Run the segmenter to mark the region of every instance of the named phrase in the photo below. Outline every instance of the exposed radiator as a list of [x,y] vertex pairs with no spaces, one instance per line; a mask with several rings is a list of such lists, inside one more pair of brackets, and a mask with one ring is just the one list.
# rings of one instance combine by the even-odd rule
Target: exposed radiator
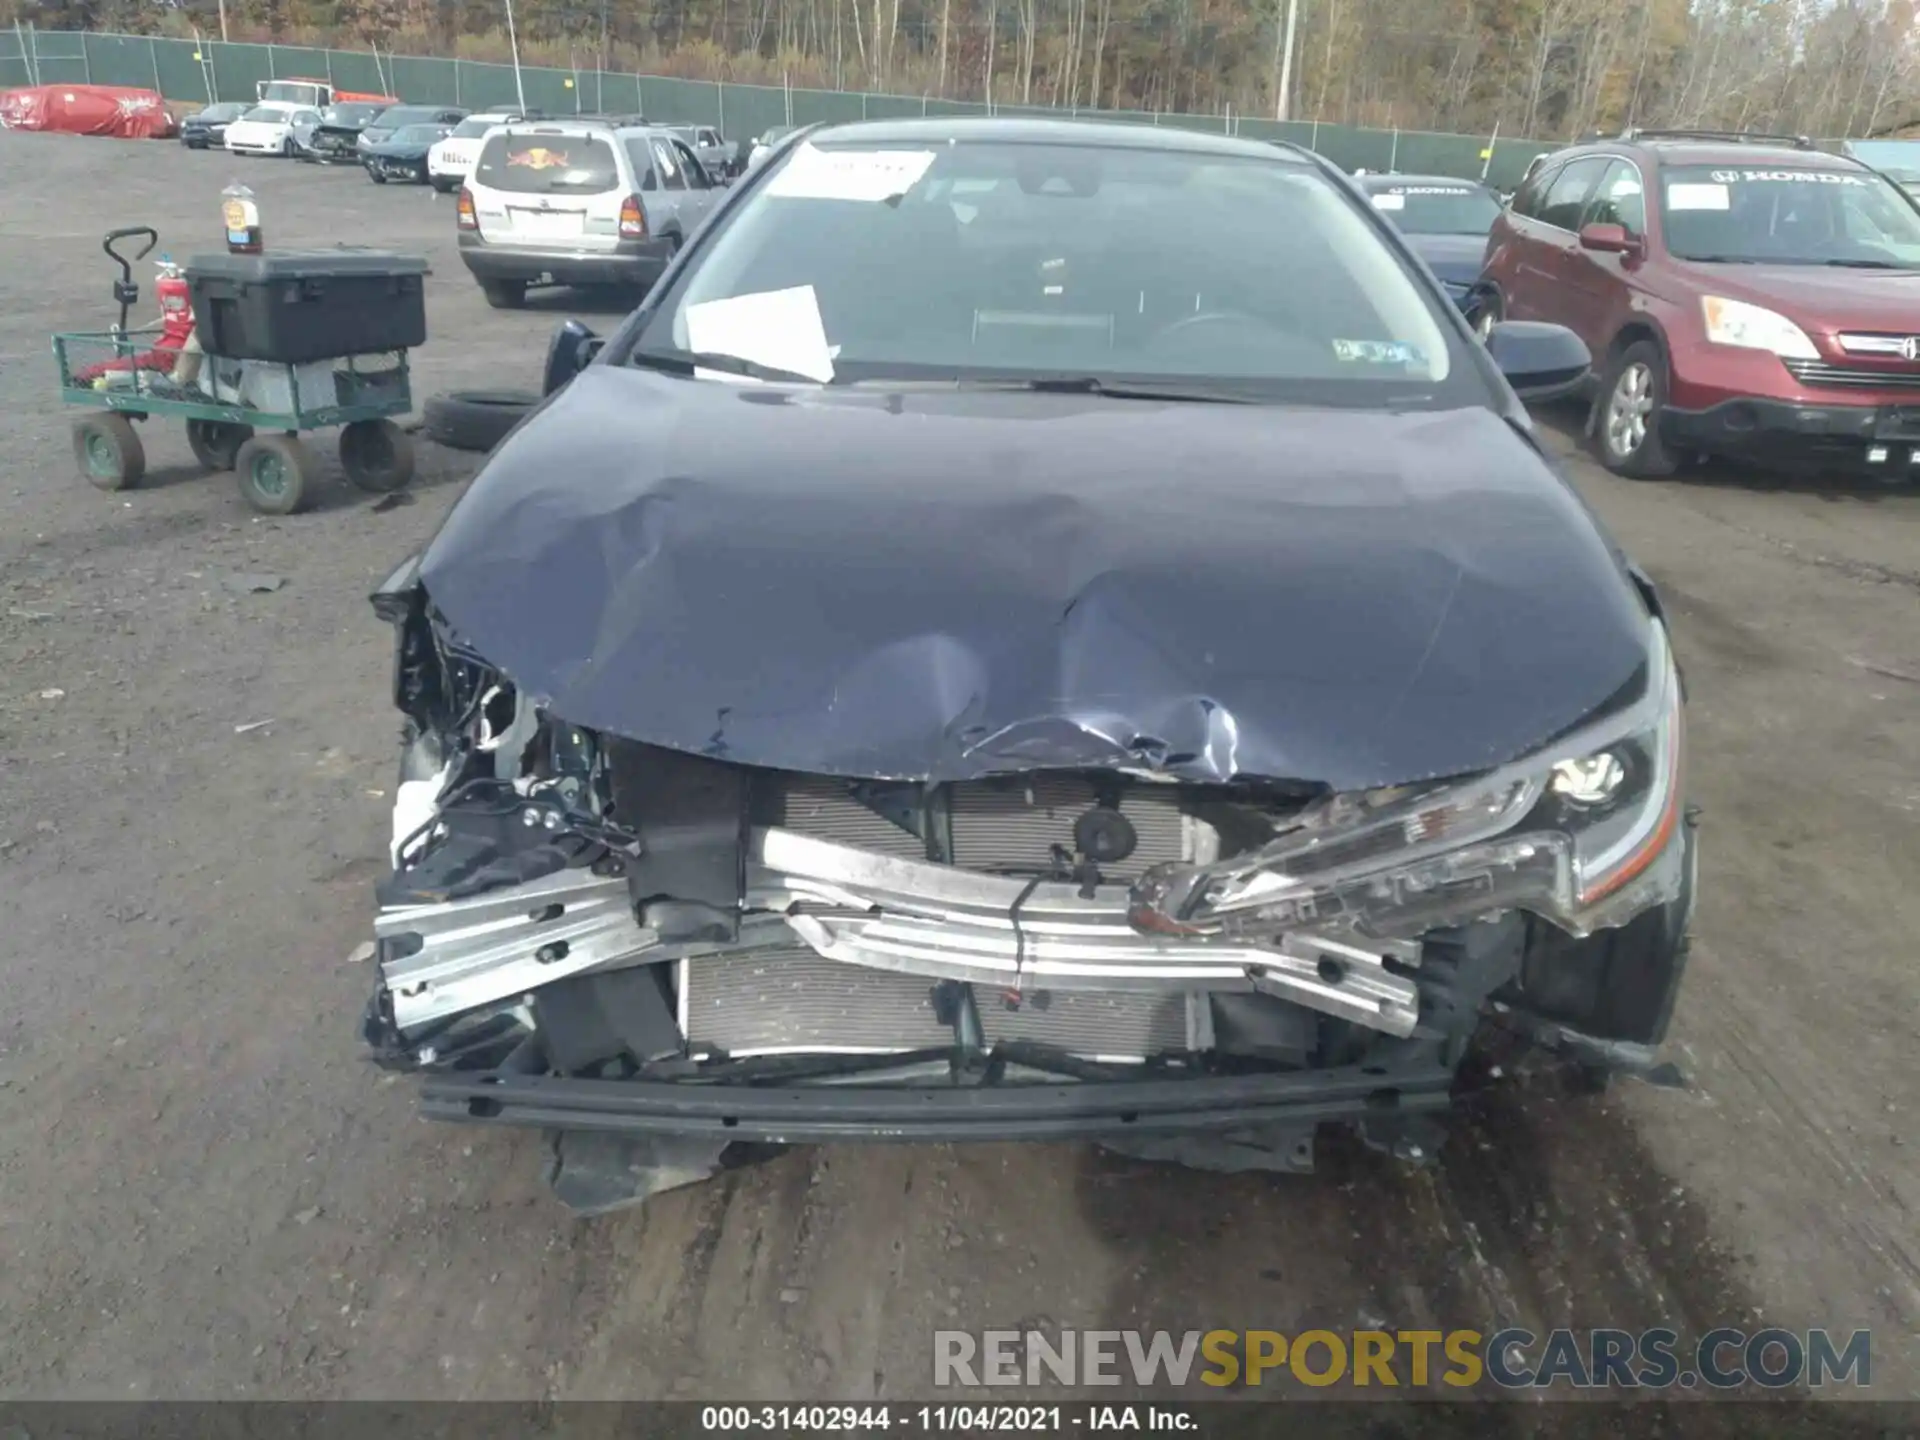
[[[891,1051],[949,1045],[953,1032],[934,1018],[931,978],[826,960],[809,947],[797,946],[710,956],[686,963],[684,1009],[687,1040],[738,1055],[806,1050]],[[1206,1010],[1205,996],[1143,992],[1028,992],[1016,1010],[996,991],[979,988],[974,996],[987,1043],[1019,1039],[1054,1046],[1077,1055],[1119,1059],[1209,1046],[1210,1028],[1189,1018]],[[1078,775],[1041,773],[955,784],[947,792],[953,863],[959,868],[1002,874],[1043,873],[1055,863],[1054,846],[1074,852],[1076,820],[1102,803],[1092,783]],[[798,834],[896,857],[923,860],[929,855],[924,840],[855,800],[844,780],[790,775],[783,784],[783,825]],[[1195,824],[1180,813],[1170,786],[1122,784],[1117,804],[1136,837],[1131,854],[1099,866],[1108,881],[1132,879],[1154,864],[1193,859]]]
[[923,840],[853,798],[845,781],[804,776],[791,778],[784,788],[785,828],[833,842],[903,858],[926,859],[928,854]]
[[[952,1031],[934,1018],[931,979],[827,961],[806,946],[716,954],[685,962],[684,1026],[692,1049],[719,1048],[737,1056],[788,1051],[876,1052],[939,1047],[952,1043]],[[975,990],[984,1038],[989,1042],[1019,1039],[1050,1045],[1082,1056],[1127,1059],[1205,1044],[1203,1037],[1189,1038],[1189,1003],[1205,1006],[1205,997],[1146,993],[1047,992],[1026,994],[1019,1010],[1008,1009],[1000,995]]]
[[930,997],[935,982],[926,978],[850,966],[826,960],[804,945],[724,953],[686,962],[684,1007],[687,1038],[694,1050],[708,1045],[739,1055],[796,1050],[882,1051],[944,1046],[952,1042],[952,1030],[936,1021]]

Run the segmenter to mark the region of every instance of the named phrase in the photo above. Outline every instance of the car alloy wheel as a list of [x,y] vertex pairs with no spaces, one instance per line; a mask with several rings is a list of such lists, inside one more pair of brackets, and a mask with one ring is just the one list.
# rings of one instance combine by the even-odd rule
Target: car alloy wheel
[[1634,479],[1662,478],[1675,473],[1680,461],[1667,447],[1662,425],[1668,394],[1668,370],[1660,346],[1651,339],[1640,338],[1615,351],[1604,371],[1599,394],[1588,425],[1607,470]]
[[1654,381],[1650,366],[1634,360],[1622,368],[1608,397],[1604,419],[1604,441],[1611,455],[1623,462],[1635,455],[1644,445],[1654,405]]

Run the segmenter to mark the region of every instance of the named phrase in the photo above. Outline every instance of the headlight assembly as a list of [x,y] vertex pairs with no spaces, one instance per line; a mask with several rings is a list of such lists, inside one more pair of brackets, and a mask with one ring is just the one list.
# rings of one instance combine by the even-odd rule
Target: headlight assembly
[[1788,359],[1819,359],[1819,352],[1804,330],[1781,314],[1749,303],[1717,296],[1707,296],[1702,299],[1703,316],[1707,340],[1716,344],[1769,351]]
[[1509,909],[1531,910],[1578,936],[1618,924],[1679,894],[1683,859],[1674,841],[1682,811],[1683,715],[1679,683],[1664,626],[1650,622],[1645,686],[1636,701],[1520,761],[1468,781],[1332,798],[1306,812],[1260,849],[1207,866],[1159,866],[1134,886],[1133,920],[1137,927],[1161,933],[1246,939],[1302,927],[1347,924],[1378,937],[1402,937]]

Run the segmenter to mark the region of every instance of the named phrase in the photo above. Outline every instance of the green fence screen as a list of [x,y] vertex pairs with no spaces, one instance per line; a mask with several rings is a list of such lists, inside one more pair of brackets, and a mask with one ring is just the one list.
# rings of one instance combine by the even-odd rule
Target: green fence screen
[[[511,65],[338,50],[41,30],[21,27],[0,33],[0,87],[72,82],[157,88],[169,99],[183,102],[251,99],[261,81],[293,77],[325,78],[341,89],[398,95],[410,101],[479,108],[524,103],[552,114],[583,112],[640,113],[675,123],[716,125],[730,138],[748,138],[775,126],[900,117],[986,114],[983,104],[934,98],[743,85],[598,71],[521,67],[518,86]],[[1472,176],[1485,172],[1496,185],[1516,184],[1532,157],[1554,147],[1530,141],[1361,128],[1235,116],[1079,110],[1085,116],[1287,141],[1310,147],[1345,168]],[[995,106],[994,114],[1052,115],[1059,112],[1033,107]]]

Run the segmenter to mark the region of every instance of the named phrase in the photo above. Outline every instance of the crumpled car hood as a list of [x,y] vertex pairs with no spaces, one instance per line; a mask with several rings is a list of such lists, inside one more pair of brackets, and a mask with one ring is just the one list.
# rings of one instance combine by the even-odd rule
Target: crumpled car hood
[[849,776],[943,781],[1038,768],[1121,767],[1203,782],[1263,776],[1354,789],[1474,772],[1533,750],[1613,697],[1644,662],[1647,614],[1619,559],[1580,501],[1498,415],[1486,410],[1393,414],[973,391],[818,390],[698,381],[596,364],[498,449],[422,556],[421,582],[457,636],[556,714],[593,729],[741,763]]

